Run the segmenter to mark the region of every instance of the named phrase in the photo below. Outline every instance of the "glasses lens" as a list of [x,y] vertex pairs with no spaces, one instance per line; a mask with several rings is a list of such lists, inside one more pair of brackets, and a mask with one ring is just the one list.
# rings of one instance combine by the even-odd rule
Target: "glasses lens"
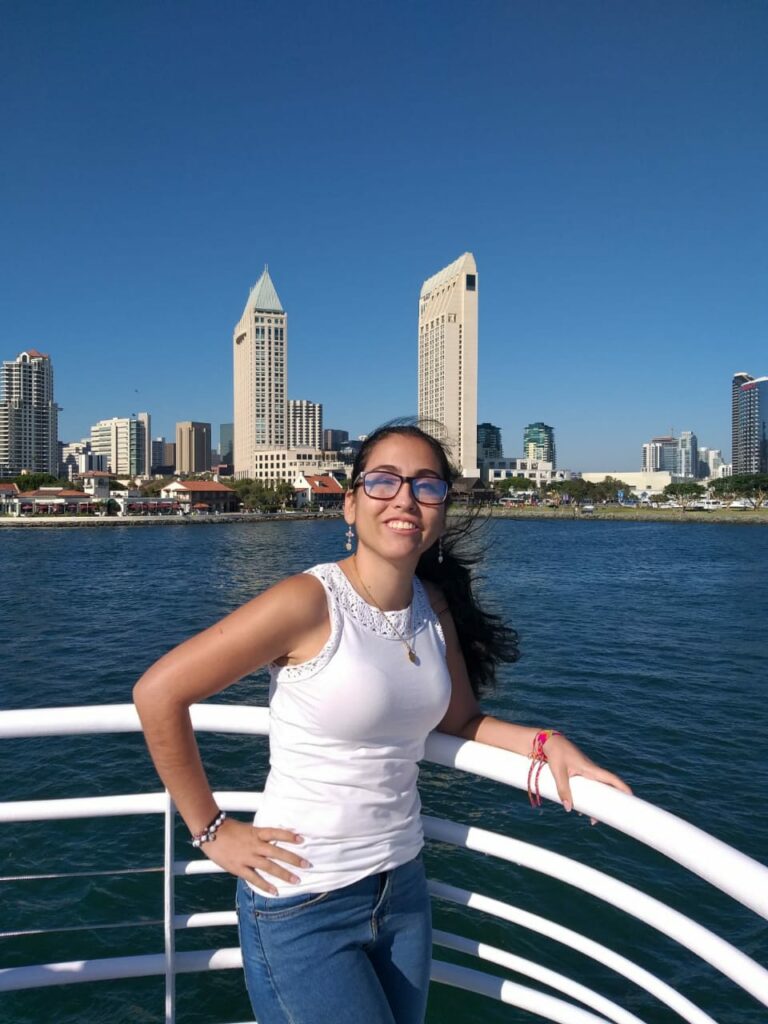
[[418,502],[424,504],[440,504],[444,502],[448,491],[448,485],[446,481],[442,479],[434,477],[421,477],[413,480],[412,485],[413,495]]
[[365,493],[370,497],[380,499],[390,499],[397,493],[401,485],[402,481],[400,477],[389,473],[375,471],[366,473],[362,476]]

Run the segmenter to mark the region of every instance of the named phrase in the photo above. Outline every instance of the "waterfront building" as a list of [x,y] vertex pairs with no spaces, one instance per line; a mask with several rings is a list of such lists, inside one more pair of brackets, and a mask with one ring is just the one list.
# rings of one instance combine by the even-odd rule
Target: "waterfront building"
[[317,403],[306,400],[287,400],[287,448],[297,448],[306,447],[319,450],[322,446],[323,430],[323,407],[321,403]]
[[551,463],[553,468],[556,468],[556,452],[554,428],[540,421],[528,425],[524,428],[523,441],[523,447],[524,455],[529,459],[533,459]]
[[287,347],[288,337],[287,318],[266,266],[264,272],[251,290],[242,315],[233,333],[234,409],[234,471],[237,478],[254,478],[256,450],[282,448],[287,445],[286,408],[287,384]]
[[234,456],[234,428],[233,423],[222,423],[219,428],[219,457],[221,462],[228,465],[232,465]]
[[329,472],[337,472],[345,474],[345,468],[338,453],[306,448],[295,449],[279,448],[257,450],[254,454],[254,466],[251,479],[272,483],[279,481],[286,481],[293,484],[300,474],[321,474]]
[[477,476],[478,284],[477,269],[473,255],[468,252],[424,282],[420,291],[418,326],[418,414],[420,419],[435,421],[444,429],[443,438],[448,444],[453,462],[465,477]]
[[311,506],[325,510],[342,508],[344,500],[345,490],[334,475],[330,472],[319,474],[310,474],[299,472],[293,482],[293,486],[296,496],[296,508]]
[[550,461],[526,458],[514,458],[485,459],[481,464],[481,477],[483,481],[492,485],[513,476],[531,481],[532,486],[567,480],[572,478],[575,474],[569,470],[557,470]]
[[597,472],[582,472],[580,475],[583,480],[593,483],[601,483],[608,477],[620,480],[628,486],[631,491],[640,494],[657,494],[662,492],[665,487],[673,482],[673,474],[666,470],[618,471],[612,470]]
[[323,429],[323,439],[322,448],[326,451],[339,451],[349,439],[349,435],[348,431],[336,429]]
[[90,429],[90,444],[93,455],[102,459],[91,467],[107,470],[116,476],[150,476],[152,462],[151,419],[149,412],[143,412],[122,418],[115,417],[97,422]]
[[184,421],[176,423],[176,472],[180,474],[195,474],[209,471],[211,467],[211,423],[191,421]]
[[235,491],[227,486],[215,481],[176,480],[163,487],[160,493],[162,498],[171,499],[178,504],[181,511],[185,513],[225,513],[238,511],[240,507],[239,497]]
[[480,463],[489,459],[498,459],[503,458],[503,451],[501,429],[493,424],[487,422],[477,425],[477,458]]
[[768,473],[768,376],[754,378],[745,373],[736,373],[732,381],[732,463],[734,475]]
[[23,471],[57,474],[59,469],[58,431],[58,414],[60,410],[54,399],[54,379],[52,362],[49,356],[31,348],[20,353],[15,360],[4,361],[0,370],[0,477],[15,477]]
[[101,501],[108,501],[110,497],[110,473],[101,471],[89,471],[82,474],[82,481],[84,492]]

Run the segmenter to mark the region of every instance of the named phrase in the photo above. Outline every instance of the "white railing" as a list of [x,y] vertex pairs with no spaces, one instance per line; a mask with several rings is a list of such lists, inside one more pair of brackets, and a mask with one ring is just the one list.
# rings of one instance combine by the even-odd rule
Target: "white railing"
[[[235,911],[175,914],[173,881],[177,876],[215,873],[221,870],[206,858],[174,861],[174,808],[166,793],[148,794],[0,803],[0,823],[130,815],[163,814],[165,825],[164,858],[164,952],[151,955],[76,961],[0,969],[0,991],[115,978],[166,975],[165,1021],[175,1020],[175,976],[180,973],[241,967],[238,947],[192,952],[175,951],[176,931],[236,924]],[[642,892],[599,871],[527,843],[485,830],[427,816],[423,817],[426,837],[487,854],[564,881],[647,923],[698,955],[768,1007],[768,971],[736,948],[696,922]],[[575,809],[615,828],[656,849],[768,919],[768,869],[697,828],[648,803],[587,779],[571,779]],[[432,980],[474,992],[566,1024],[591,1024],[608,1020],[623,1024],[642,1024],[639,1018],[578,982],[511,953],[458,935],[435,931],[434,943],[529,977],[576,1002],[570,1002],[476,970],[434,960]],[[641,987],[691,1024],[716,1024],[710,1016],[661,979],[590,938],[501,901],[431,880],[430,889],[434,897],[484,912],[535,931],[591,957]],[[141,731],[132,704],[0,712],[0,739]],[[426,760],[526,790],[529,761],[518,755],[436,733],[428,738]],[[191,709],[195,730],[256,735],[268,734],[268,709],[205,704]],[[260,793],[218,792],[215,797],[220,806],[231,811],[255,811]],[[558,800],[552,776],[544,769],[540,786],[543,797]]]

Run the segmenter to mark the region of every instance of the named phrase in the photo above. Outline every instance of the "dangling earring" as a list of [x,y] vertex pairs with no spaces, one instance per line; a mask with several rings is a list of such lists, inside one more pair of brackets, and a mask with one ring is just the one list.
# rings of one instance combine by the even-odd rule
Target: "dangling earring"
[[352,542],[354,538],[354,532],[352,526],[349,524],[346,533],[346,539],[345,548],[348,552],[352,550]]
[[444,560],[443,552],[443,548],[442,535],[438,541],[438,553],[437,558],[438,564],[442,564]]

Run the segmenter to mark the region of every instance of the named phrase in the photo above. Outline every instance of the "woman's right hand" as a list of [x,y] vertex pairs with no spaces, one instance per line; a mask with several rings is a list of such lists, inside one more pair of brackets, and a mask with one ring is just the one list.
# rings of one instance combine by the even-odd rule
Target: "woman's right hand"
[[304,838],[294,831],[276,828],[259,828],[227,817],[216,831],[214,840],[201,844],[200,848],[208,858],[228,872],[273,895],[278,895],[278,890],[261,873],[267,874],[294,884],[301,880],[283,864],[310,869],[311,864],[299,855],[276,844],[281,843],[301,844]]

